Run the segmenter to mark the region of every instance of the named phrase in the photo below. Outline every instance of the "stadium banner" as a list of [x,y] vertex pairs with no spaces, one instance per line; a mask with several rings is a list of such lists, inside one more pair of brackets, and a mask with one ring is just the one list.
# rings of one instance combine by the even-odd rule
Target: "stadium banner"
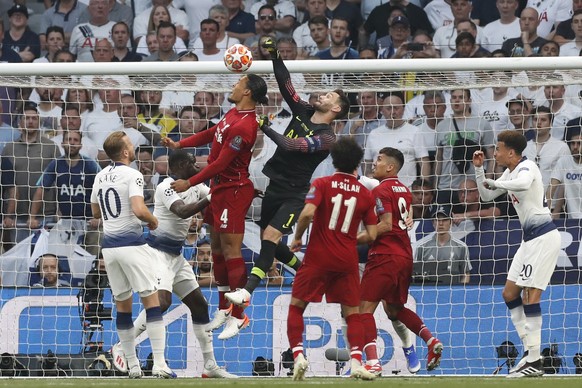
[[[522,350],[501,296],[501,287],[497,286],[413,286],[410,293],[409,307],[416,310],[445,346],[441,367],[432,374],[491,374],[501,360],[497,359],[496,347],[508,339],[516,344],[521,356]],[[81,354],[83,335],[76,289],[65,288],[51,289],[3,288],[0,292],[0,352],[23,355],[46,354],[50,348],[55,354]],[[275,288],[258,288],[253,295],[252,304],[246,311],[251,318],[251,325],[237,336],[226,341],[221,341],[214,337],[216,357],[220,365],[226,365],[229,372],[244,376],[252,376],[252,363],[258,356],[273,360],[276,375],[285,375],[289,370],[281,367],[281,353],[287,350],[286,321],[290,292],[289,287]],[[544,294],[542,309],[545,318],[542,333],[542,348],[548,347],[555,342],[567,363],[561,373],[575,373],[571,358],[580,351],[579,328],[582,321],[582,291],[578,285],[550,285]],[[306,331],[305,342],[306,354],[311,363],[308,375],[336,375],[336,363],[325,359],[325,349],[344,346],[339,307],[323,303],[309,306],[305,313]],[[202,356],[192,331],[187,309],[176,300],[165,316],[168,332],[168,345],[166,355],[170,366],[181,376],[200,376],[203,367]],[[379,333],[379,351],[385,375],[395,373],[406,374],[406,363],[400,345],[384,312],[380,308],[376,311]],[[103,330],[95,334],[104,342],[104,349],[108,350],[117,339],[114,326],[110,320],[103,322]],[[140,360],[144,361],[150,352],[149,343],[143,334],[138,340]],[[203,289],[212,309],[216,308],[218,295],[213,289]],[[415,342],[419,356],[424,361],[427,347],[418,338]],[[108,308],[112,297],[108,292],[104,299]],[[140,306],[135,298],[135,316]]]

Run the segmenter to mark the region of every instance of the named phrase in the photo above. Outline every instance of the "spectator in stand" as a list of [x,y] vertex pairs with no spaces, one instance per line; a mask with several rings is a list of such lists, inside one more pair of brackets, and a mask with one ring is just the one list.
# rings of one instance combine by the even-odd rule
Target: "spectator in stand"
[[[433,37],[435,48],[439,53],[442,58],[450,58],[456,51],[455,43],[457,36],[457,24],[461,21],[470,20],[470,16],[472,8],[470,0],[451,0],[450,5],[451,10],[454,17],[453,23],[444,26],[437,29]],[[477,26],[476,43],[480,44],[483,36],[482,28]]]
[[500,15],[499,11],[496,7],[492,7],[491,0],[472,0],[472,7],[471,18],[477,25],[484,26],[492,22],[500,19]]
[[[177,142],[203,130],[207,129],[208,122],[202,118],[203,115],[200,109],[191,105],[187,105],[182,107],[178,115],[177,125],[167,136],[173,141]],[[206,145],[187,150],[194,155],[201,166],[206,165],[206,159],[209,154],[210,148]],[[162,152],[157,152],[154,154],[154,158],[169,151],[170,154],[172,150],[162,150]]]
[[439,58],[440,56],[435,49],[431,36],[420,30],[415,33],[412,39],[412,43],[417,44],[415,48],[414,46],[409,47],[409,42],[406,42],[398,47],[393,57],[393,58],[397,59],[406,58],[413,58],[417,59],[422,58]]
[[161,138],[158,130],[155,126],[142,123],[138,119],[138,107],[135,99],[132,94],[123,94],[121,97],[121,102],[118,113],[123,123],[123,127],[119,129],[123,130],[132,142],[135,147],[139,147],[145,145],[157,145]]
[[367,91],[363,92],[360,92],[358,96],[359,114],[349,119],[344,129],[344,133],[348,134],[355,139],[358,144],[363,148],[371,131],[385,124],[385,120],[380,110],[378,95],[378,93],[371,91]]
[[518,95],[515,99],[511,99],[506,104],[508,111],[509,122],[510,122],[509,128],[513,127],[513,129],[520,131],[525,136],[527,140],[532,140],[535,136],[535,132],[532,128],[531,116],[530,113],[532,108],[531,103],[520,95]]
[[112,62],[114,58],[114,51],[112,43],[109,39],[102,38],[96,40],[94,48],[92,52],[93,60],[95,62]]
[[404,16],[399,15],[389,19],[389,35],[379,39],[376,42],[376,47],[378,50],[378,58],[383,59],[397,58],[396,51],[402,46],[408,47],[408,43],[412,41],[410,25],[409,20]]
[[457,239],[451,234],[452,218],[450,206],[438,205],[435,209],[433,216],[434,233],[418,241],[415,251],[413,270],[413,282],[425,285],[449,285],[468,284],[470,280],[470,272],[472,268],[469,257],[469,250],[467,245],[459,239]]
[[18,53],[23,62],[31,62],[36,58],[40,58],[41,49],[41,45],[39,37],[36,33],[32,31],[28,25],[28,20],[29,16],[27,7],[24,5],[16,4],[8,10],[9,20],[9,29],[5,33],[3,39],[2,44],[12,49]]
[[[21,225],[25,225],[31,212],[31,201],[34,195],[36,184],[42,173],[49,163],[59,155],[59,148],[51,141],[42,135],[40,129],[40,119],[36,104],[24,103],[19,121],[19,127],[21,134],[19,139],[11,143],[7,143],[2,152],[3,166],[13,174],[15,190],[9,190],[10,197],[6,198],[7,206],[4,216],[4,227],[10,230],[12,242],[20,242],[30,234],[30,229]],[[45,215],[54,215],[54,203],[46,202]]]
[[[168,86],[168,90],[164,90],[162,93],[162,100],[160,101],[159,108],[161,112],[168,116],[177,116],[177,114],[184,106],[191,106],[194,102],[195,91],[184,90],[186,84],[190,90],[204,90],[205,86],[205,82],[203,80],[203,76],[192,74],[182,73],[179,79]],[[194,61],[198,61],[198,56],[190,50],[180,56],[179,62]]]
[[0,19],[0,63],[4,62],[13,63],[19,63],[23,62],[22,58],[18,53],[10,47],[2,43],[5,35],[4,24],[1,18]]
[[491,52],[498,49],[501,49],[504,42],[508,39],[520,36],[521,32],[519,19],[516,14],[519,4],[519,0],[496,0],[496,7],[500,13],[500,18],[487,24],[483,29],[483,37],[482,46],[487,50]]
[[[229,17],[228,10],[223,6],[218,4],[209,9],[209,18],[217,22],[218,24],[218,33],[216,39],[216,46],[219,50],[220,55],[224,55],[225,50],[232,45],[240,43],[238,39],[229,36],[226,31],[229,21]],[[202,39],[203,34],[202,32],[203,28],[208,26],[208,22],[204,24],[206,26],[200,25],[200,36],[195,41],[191,42],[190,46],[196,53],[200,53],[201,49],[205,48],[209,45],[207,33],[205,37],[205,43]],[[208,32],[207,27],[205,32]]]
[[156,37],[158,44],[158,50],[154,53],[144,58],[144,61],[175,61],[179,59],[180,55],[175,51],[174,47],[176,43],[176,26],[170,22],[160,21],[156,33]]
[[573,39],[562,44],[560,48],[560,56],[579,56],[582,49],[582,9],[578,9],[573,15],[571,21],[571,28],[575,34]]
[[249,38],[244,41],[244,45],[250,48],[252,46],[256,43],[257,47],[264,36],[269,36],[276,39],[284,35],[275,30],[275,23],[277,16],[275,9],[273,6],[267,4],[262,6],[258,12],[257,27],[257,34]]
[[255,19],[253,15],[242,10],[242,0],[222,0],[222,4],[228,9],[230,21],[226,30],[229,37],[238,39],[241,42],[255,35],[256,31]]
[[[134,15],[131,7],[116,0],[107,0],[109,8],[108,15],[108,19],[115,22],[123,22],[131,28],[133,25]],[[88,9],[85,9],[81,14],[79,18],[78,23],[85,23],[89,22],[90,18],[90,14]]]
[[456,50],[452,57],[453,58],[468,58],[472,57],[474,53],[478,48],[476,44],[475,38],[470,33],[466,32],[462,32],[457,35],[455,40],[455,44]]
[[[48,28],[52,26],[57,26],[63,28],[65,36],[65,43],[69,45],[72,31],[79,23],[79,18],[81,14],[87,7],[86,3],[76,0],[61,0],[55,2],[50,8],[46,9],[41,18],[40,31],[47,31]],[[46,49],[47,37],[44,33],[40,32],[39,37],[41,43],[42,49]]]
[[155,31],[152,31],[148,32],[145,38],[148,53],[144,56],[144,58],[157,52],[159,48],[159,44],[157,38],[157,32]]
[[209,126],[217,124],[223,115],[222,109],[218,103],[218,99],[216,95],[208,91],[198,91],[194,96],[194,102],[193,106],[199,108],[203,113],[202,118],[207,121]]
[[[451,102],[452,116],[446,118],[437,125],[437,145],[435,174],[437,178],[437,188],[438,194],[437,203],[446,204],[457,203],[456,191],[461,181],[472,174],[471,155],[465,155],[470,148],[459,145],[457,146],[463,155],[459,155],[458,161],[464,160],[464,171],[461,171],[453,159],[455,142],[461,138],[470,140],[484,150],[488,160],[493,160],[494,138],[492,129],[487,121],[471,112],[471,93],[469,89],[453,89],[451,93]],[[487,167],[488,176],[493,176],[494,162],[488,162]]]
[[195,261],[191,262],[196,266],[193,269],[196,274],[198,283],[201,287],[207,287],[216,286],[216,282],[214,276],[212,268],[213,264],[212,259],[212,253],[210,241],[207,237],[196,241],[196,256]]
[[70,233],[78,233],[82,236],[83,248],[92,254],[97,254],[99,245],[99,220],[93,218],[90,205],[90,198],[95,176],[101,170],[95,160],[85,158],[79,153],[82,146],[82,133],[77,130],[64,131],[62,146],[64,152],[62,156],[50,162],[35,185],[36,189],[32,202],[31,210],[27,224],[32,229],[37,229],[42,224],[37,217],[43,215],[40,211],[45,197],[45,192],[56,187],[59,219],[54,228]]
[[194,49],[194,53],[199,57],[199,61],[218,61],[223,59],[224,52],[217,47],[219,36],[220,25],[215,19],[206,19],[201,22],[200,29],[200,39],[202,46]]
[[542,45],[539,50],[539,54],[542,56],[560,56],[561,46],[557,43],[553,41],[548,41]]
[[411,185],[410,189],[412,196],[411,206],[412,210],[412,216],[414,223],[411,229],[408,230],[409,237],[413,246],[415,246],[417,241],[429,234],[435,231],[431,221],[431,213],[433,208],[435,197],[435,191],[433,181],[430,179],[415,179]]
[[277,40],[277,48],[279,51],[282,59],[287,60],[297,60],[297,45],[295,41],[290,37],[284,37]]
[[347,40],[350,36],[349,23],[347,19],[339,18],[335,18],[331,20],[331,48],[319,52],[315,55],[320,59],[358,59],[359,57],[358,52],[350,47],[347,43]]
[[[37,105],[40,121],[40,128],[44,136],[51,137],[55,136],[60,127],[60,122],[62,114],[62,101],[63,89],[53,87],[43,86],[34,88],[39,97]],[[48,76],[50,77],[36,77],[37,81],[40,85],[56,85],[57,83],[55,77]]]
[[[89,113],[94,109],[92,100],[92,96],[88,89],[84,89],[78,88],[72,89],[68,89],[67,94],[65,101],[67,103],[76,103],[79,107],[79,111],[84,122]],[[78,128],[72,128],[75,129],[84,128],[80,127]]]
[[477,26],[472,20],[467,19],[461,20],[457,23],[456,31],[457,29],[457,36],[463,32],[470,33],[473,37],[475,41],[474,47],[471,53],[471,57],[478,57],[489,56],[490,52],[481,46],[477,41],[477,37],[478,33]]
[[430,163],[430,177],[434,176],[437,145],[437,131],[436,133],[437,126],[444,118],[446,107],[446,102],[443,93],[438,91],[427,91],[423,93],[423,110],[426,116],[422,120],[418,127],[426,146]]
[[425,6],[424,10],[432,26],[435,31],[439,28],[453,23],[454,17],[451,8],[451,0],[433,0]]
[[[62,146],[64,139],[64,133],[71,131],[82,131],[83,116],[80,110],[82,109],[78,103],[74,103],[70,101],[67,101],[64,106],[63,111],[66,113],[62,115],[60,120],[61,130],[57,135],[50,139],[58,146],[59,146],[60,154],[64,154],[64,150]],[[85,158],[95,160],[97,160],[98,150],[94,143],[86,136],[81,138],[81,146],[80,155]],[[86,92],[86,90],[69,89],[67,96],[68,100],[75,92],[79,91]]]
[[398,149],[404,156],[404,163],[401,167],[398,178],[408,188],[417,177],[417,167],[420,171],[420,177],[430,177],[430,167],[428,153],[425,147],[425,143],[417,127],[408,123],[403,119],[404,107],[404,98],[402,93],[396,92],[390,94],[384,99],[382,109],[382,114],[385,120],[385,124],[371,131],[366,140],[364,160],[364,175],[370,176],[372,173],[372,164],[376,159],[380,150],[385,147],[398,147]]
[[544,106],[540,106],[533,109],[533,120],[535,132],[535,138],[527,142],[527,145],[522,154],[537,164],[541,172],[544,189],[549,194],[547,190],[549,186],[552,172],[555,168],[557,161],[561,156],[566,155],[570,152],[565,142],[559,138],[554,137],[552,133],[553,126],[552,124],[556,117],[551,113],[550,109]]
[[355,48],[358,46],[358,34],[363,22],[361,15],[357,7],[353,4],[345,0],[326,0],[326,17],[331,20],[338,18],[345,19],[348,23],[348,28],[350,40],[348,46]]
[[481,89],[475,92],[474,104],[472,108],[479,117],[482,117],[490,123],[496,137],[499,132],[508,128],[509,124],[508,109],[507,104],[510,99],[515,97],[518,93],[514,88],[510,88],[506,86],[511,84],[511,79],[506,72],[498,71],[486,75],[498,81],[501,86],[497,86]]
[[[0,105],[0,154],[1,154],[6,144],[15,141],[19,138],[20,134],[18,129],[14,128],[8,124],[3,122],[2,118],[3,108],[1,103]],[[2,209],[0,206],[0,214]]]
[[[157,32],[161,22],[168,22],[174,24],[169,10],[166,6],[162,5],[158,5],[152,8],[148,24],[148,31],[153,31]],[[136,44],[138,53],[147,56],[149,49],[148,51],[147,37],[149,34],[139,38]],[[181,38],[177,37],[173,47],[174,51],[178,52],[182,52],[187,50],[186,44]],[[178,30],[176,28],[176,36]]]
[[[564,99],[565,87],[562,83],[561,85],[552,85],[544,87],[544,94],[553,117],[551,129],[551,135],[560,140],[564,139],[566,125],[568,121],[578,117],[582,114],[581,110],[579,107],[567,102]],[[559,76],[560,80],[563,77]]]
[[325,16],[317,16],[312,18],[308,21],[309,29],[311,38],[315,44],[315,46],[310,48],[299,49],[299,51],[309,55],[309,58],[316,56],[318,52],[331,48],[331,41],[329,37],[329,22]]
[[109,0],[90,0],[88,9],[91,16],[89,22],[79,24],[72,30],[69,50],[77,56],[77,61],[82,62],[92,62],[93,58],[91,54],[97,40],[102,38],[111,39],[111,31],[115,22],[109,20],[108,14],[109,8]]
[[164,137],[175,128],[177,124],[174,118],[165,115],[159,108],[162,97],[162,91],[151,90],[149,91],[141,91],[138,96],[139,102],[140,112],[138,115],[138,119],[140,123],[152,125],[155,127],[162,137]]
[[520,19],[520,27],[521,33],[520,37],[510,38],[503,43],[502,48],[510,57],[526,57],[538,53],[540,48],[547,40],[538,35],[537,30],[540,23],[538,13],[534,8],[528,7],[521,12]]
[[65,49],[60,49],[62,50],[57,51],[54,56],[54,62],[57,63],[69,63],[76,62],[76,56],[69,51]]
[[32,62],[37,63],[44,63],[53,62],[54,60],[55,53],[62,49],[65,44],[65,35],[62,27],[56,26],[52,26],[47,28],[46,33],[46,48],[47,52],[45,56],[37,58]]
[[267,5],[273,6],[277,17],[274,29],[284,35],[290,35],[292,34],[297,21],[297,9],[293,1],[287,0],[259,0],[253,4],[249,11],[255,18],[256,22],[256,28],[258,33],[265,33],[259,29],[259,11],[262,6]]
[[551,174],[551,182],[550,195],[552,216],[554,219],[563,218],[582,219],[582,201],[580,201],[580,193],[582,193],[582,181],[580,178],[582,175],[582,129],[579,124],[568,128],[566,132],[566,142],[569,147],[570,153],[566,155],[561,156]]
[[[327,17],[325,15],[326,9],[325,0],[307,0],[306,7],[309,17],[309,19],[295,29],[293,33],[293,37],[297,44],[298,48],[298,57],[304,59],[310,56],[314,56],[318,50],[315,49],[316,45],[311,36],[311,28],[309,23],[311,19],[317,18],[316,20],[321,21],[321,17],[325,17],[327,21]],[[326,23],[326,29],[329,25],[329,22]]]
[[410,22],[410,32],[413,36],[419,29],[431,35],[434,30],[424,10],[418,6],[407,0],[392,0],[374,8],[364,23],[363,27],[360,31],[360,45],[363,46],[367,44],[372,34],[376,33],[376,40],[388,35],[389,33],[389,23],[387,21],[394,8],[398,7],[403,9],[407,18]]
[[60,273],[59,268],[59,261],[57,256],[50,253],[46,253],[39,257],[36,261],[36,268],[41,280],[37,283],[33,284],[33,287],[53,288],[62,287],[70,287],[70,284],[62,279],[59,278]]
[[[554,41],[561,45],[570,41],[575,38],[575,35],[572,26],[572,17],[571,19],[560,22],[558,26],[555,31],[553,38],[553,42]],[[582,0],[572,0],[572,12],[575,13],[582,8]]]
[[538,29],[538,34],[545,39],[551,40],[554,36],[555,30],[558,26],[560,22],[568,20],[572,17],[572,2],[569,0],[553,1],[551,2],[535,0],[528,0],[527,6],[535,9],[540,17],[540,23]]
[[114,62],[139,62],[144,58],[128,47],[130,38],[130,29],[128,25],[123,21],[119,21],[113,25],[111,33],[111,38],[113,42],[113,52],[114,56],[112,60]]
[[150,23],[153,9],[159,6],[165,6],[169,13],[171,20],[174,24],[176,29],[176,36],[184,42],[189,42],[189,22],[188,15],[183,11],[174,7],[171,0],[152,0],[152,6],[139,13],[135,18],[133,22],[133,39],[136,44],[140,38],[147,35],[148,32],[152,30]]
[[187,0],[173,0],[172,3],[173,7],[184,10],[188,18],[189,30],[189,38],[191,42],[199,36],[200,21],[208,17],[209,10],[215,4],[221,2],[214,0],[199,0],[195,1]]

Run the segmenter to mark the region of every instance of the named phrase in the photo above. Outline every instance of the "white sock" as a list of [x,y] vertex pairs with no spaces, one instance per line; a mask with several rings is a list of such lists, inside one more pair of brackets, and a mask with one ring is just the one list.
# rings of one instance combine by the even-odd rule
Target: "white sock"
[[342,335],[344,339],[346,349],[350,349],[351,348],[348,340],[348,334],[347,336],[348,330],[348,326],[346,321],[344,317],[341,317],[341,325]]
[[120,341],[121,347],[125,355],[127,361],[128,369],[130,369],[134,366],[139,365],[139,361],[137,358],[135,347],[135,338],[133,335],[133,328],[128,329],[119,329],[117,330]]
[[528,332],[526,329],[526,317],[524,311],[523,304],[509,310],[512,322],[522,342],[524,350],[528,350],[528,345],[527,341],[528,337]]
[[134,322],[134,338],[136,338],[145,331],[146,331],[146,313],[145,309],[142,309],[142,310]]
[[162,368],[166,366],[165,355],[166,332],[164,323],[162,319],[158,320],[147,322],[146,327],[147,333],[150,340],[153,355],[153,359],[154,365],[162,367]]
[[408,348],[412,346],[413,344],[412,335],[411,337],[410,332],[408,329],[403,323],[398,320],[393,320],[395,321],[391,321],[394,329],[400,339],[401,339],[403,348]]
[[527,331],[527,349],[528,351],[527,362],[534,362],[540,360],[541,335],[542,319],[542,315],[535,315],[533,316],[526,316],[526,322],[525,327]]
[[213,338],[211,332],[206,332],[205,329],[206,324],[199,324],[193,323],[193,329],[194,333],[198,341],[201,351],[203,355],[205,369],[211,369],[215,368],[216,364],[213,348]]

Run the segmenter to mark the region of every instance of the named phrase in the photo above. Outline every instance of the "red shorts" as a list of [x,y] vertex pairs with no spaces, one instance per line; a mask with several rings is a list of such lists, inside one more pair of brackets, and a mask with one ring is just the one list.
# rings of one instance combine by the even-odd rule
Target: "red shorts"
[[292,296],[303,301],[316,303],[321,302],[325,293],[327,303],[338,303],[348,306],[359,306],[360,298],[359,300],[360,288],[359,273],[334,272],[326,271],[316,267],[307,265],[302,265],[296,274],[292,288]]
[[213,226],[214,231],[218,233],[237,234],[243,234],[245,230],[245,217],[254,197],[254,187],[251,181],[240,186],[218,187],[213,188],[211,200],[205,215],[205,222]]
[[411,259],[402,256],[394,255],[373,255],[368,258],[361,282],[361,301],[377,302],[384,300],[390,304],[406,304],[408,297],[408,292],[412,275],[413,263]]

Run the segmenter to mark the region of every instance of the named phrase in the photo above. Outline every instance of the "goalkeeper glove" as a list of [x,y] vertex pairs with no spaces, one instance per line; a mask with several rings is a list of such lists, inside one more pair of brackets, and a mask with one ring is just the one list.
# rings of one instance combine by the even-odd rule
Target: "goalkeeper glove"
[[272,59],[278,59],[279,57],[279,52],[276,46],[276,43],[274,39],[270,37],[264,38],[261,44],[261,47],[268,51],[271,56]]
[[496,183],[495,185],[495,180],[491,179],[485,179],[484,181],[485,187],[489,189],[490,190],[496,190],[497,188]]
[[267,115],[261,114],[263,115],[259,115],[258,122],[259,127],[261,130],[265,127],[270,125],[269,119],[268,115]]

